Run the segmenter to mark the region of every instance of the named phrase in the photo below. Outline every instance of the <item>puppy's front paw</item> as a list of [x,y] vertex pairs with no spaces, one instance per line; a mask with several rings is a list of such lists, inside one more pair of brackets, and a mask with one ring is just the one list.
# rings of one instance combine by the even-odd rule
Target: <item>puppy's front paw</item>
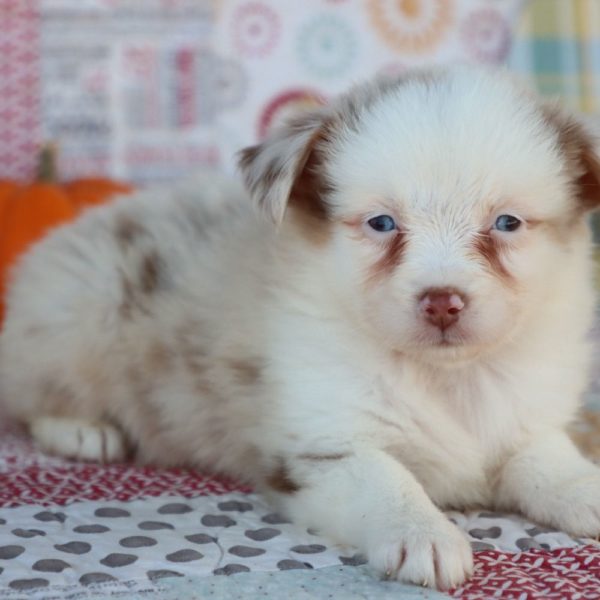
[[[542,505],[542,514],[539,519],[576,536],[584,536],[595,537],[600,534],[600,470],[596,470],[596,472],[571,480],[557,488],[548,497],[538,499]],[[538,515],[532,515],[535,519]]]
[[412,523],[389,530],[377,540],[375,538],[369,543],[368,554],[370,564],[388,578],[394,578],[403,582],[436,587],[441,590],[446,590],[461,584],[473,573],[473,557],[469,543],[462,533],[441,514],[427,520],[419,527]]

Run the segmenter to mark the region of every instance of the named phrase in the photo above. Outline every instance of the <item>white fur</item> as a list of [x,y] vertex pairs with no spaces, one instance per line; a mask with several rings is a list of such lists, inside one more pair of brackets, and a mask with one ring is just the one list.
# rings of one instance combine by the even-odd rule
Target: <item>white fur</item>
[[[438,508],[480,505],[515,510],[578,535],[600,534],[600,471],[582,458],[565,433],[585,385],[589,351],[585,338],[593,314],[589,234],[557,132],[543,117],[539,102],[501,73],[458,68],[393,84],[369,84],[277,134],[241,161],[253,197],[280,224],[279,228],[255,215],[245,192],[234,183],[211,178],[166,192],[147,192],[89,212],[76,223],[56,231],[30,251],[16,269],[8,298],[8,313],[0,341],[0,380],[2,399],[12,415],[32,424],[32,432],[49,450],[68,455],[102,458],[96,422],[119,427],[142,461],[214,468],[254,482],[294,519],[359,548],[379,571],[402,580],[447,588],[462,582],[473,570],[469,544]],[[313,141],[324,157],[321,176],[330,184],[328,224],[298,220],[299,206],[285,212],[288,196],[308,159]],[[374,281],[366,277],[387,242],[343,223],[384,213],[393,215],[408,237],[401,261]],[[424,289],[445,286],[461,289],[469,299],[458,324],[443,338],[419,316],[419,298]],[[512,280],[508,283],[473,248],[482,230],[502,245],[501,260]],[[516,214],[531,224],[511,234],[490,230],[497,215]],[[77,441],[87,422],[96,442]],[[321,243],[312,238],[311,226],[325,228]],[[111,457],[119,458],[119,444],[111,438]],[[118,230],[134,222],[130,240]]]

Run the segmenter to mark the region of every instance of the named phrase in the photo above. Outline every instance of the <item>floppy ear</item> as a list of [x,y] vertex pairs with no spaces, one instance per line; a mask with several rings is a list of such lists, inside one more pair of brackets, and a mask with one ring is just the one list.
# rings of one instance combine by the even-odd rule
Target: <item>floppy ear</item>
[[595,122],[589,117],[577,117],[565,113],[555,106],[544,106],[544,115],[549,122],[558,132],[558,144],[566,159],[568,167],[571,171],[577,199],[581,210],[586,211],[597,209],[600,205],[600,122]]
[[239,165],[246,185],[254,201],[277,224],[282,222],[288,203],[295,202],[312,213],[325,215],[324,196],[326,185],[318,168],[322,165],[326,133],[327,107],[322,107],[308,111],[290,120],[271,133],[267,139],[260,144],[246,148],[239,153]]

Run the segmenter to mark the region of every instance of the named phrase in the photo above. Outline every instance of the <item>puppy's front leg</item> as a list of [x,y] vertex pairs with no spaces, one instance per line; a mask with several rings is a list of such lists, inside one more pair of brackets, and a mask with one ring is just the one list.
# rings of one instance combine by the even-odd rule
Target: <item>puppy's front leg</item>
[[473,566],[471,549],[465,537],[433,504],[422,487],[407,469],[385,452],[377,449],[361,447],[350,453],[325,455],[305,454],[290,457],[279,466],[279,475],[285,474],[286,486],[281,487],[278,495],[286,512],[296,522],[315,528],[339,542],[353,545],[366,555],[371,565],[384,575],[404,581],[447,589],[461,583],[471,574]]
[[559,431],[549,431],[539,435],[526,446],[513,455],[501,471],[497,487],[497,503],[500,508],[520,511],[533,520],[555,527],[577,536],[597,536],[600,532],[600,469],[585,459],[578,451],[566,433]]

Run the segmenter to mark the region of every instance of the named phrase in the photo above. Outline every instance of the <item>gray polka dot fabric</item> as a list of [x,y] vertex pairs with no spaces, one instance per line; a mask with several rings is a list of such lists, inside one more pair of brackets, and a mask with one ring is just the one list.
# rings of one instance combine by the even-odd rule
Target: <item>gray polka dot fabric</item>
[[[231,493],[224,496],[207,496],[191,499],[153,498],[128,502],[76,502],[58,510],[27,506],[0,510],[0,597],[22,597],[65,586],[92,588],[100,584],[112,590],[131,589],[131,585],[151,585],[174,578],[226,576],[250,572],[274,572],[319,569],[331,566],[357,567],[364,564],[364,558],[352,548],[333,545],[315,531],[299,528],[274,512],[260,497],[253,494]],[[467,533],[475,550],[499,550],[515,552],[531,549],[551,549],[581,544],[579,540],[513,516],[482,512],[461,513],[451,512],[447,516]]]

